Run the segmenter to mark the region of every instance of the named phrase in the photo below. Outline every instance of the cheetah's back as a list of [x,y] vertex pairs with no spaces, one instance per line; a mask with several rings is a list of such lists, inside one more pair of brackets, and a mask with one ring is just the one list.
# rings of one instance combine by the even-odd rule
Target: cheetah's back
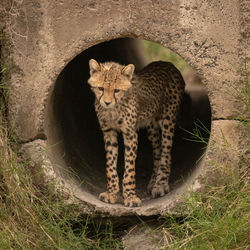
[[133,84],[133,93],[136,97],[137,103],[138,123],[142,120],[147,119],[151,117],[156,117],[161,115],[163,107],[167,107],[171,110],[171,106],[179,106],[184,93],[185,83],[180,73],[176,67],[172,63],[159,61],[157,62],[153,62],[148,65],[140,71],[136,73],[132,80]]

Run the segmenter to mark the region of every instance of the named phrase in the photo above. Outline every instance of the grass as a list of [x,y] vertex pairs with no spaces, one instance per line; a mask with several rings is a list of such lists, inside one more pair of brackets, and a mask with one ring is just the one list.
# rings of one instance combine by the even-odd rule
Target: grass
[[181,221],[176,221],[176,217],[164,217],[165,223],[161,230],[163,234],[167,235],[171,240],[168,246],[171,249],[248,249],[250,246],[249,232],[250,234],[250,188],[247,175],[247,171],[245,170],[243,175],[238,178],[233,173],[231,176],[231,181],[223,185],[209,187],[207,193],[191,193],[189,198],[186,199],[185,208],[184,208],[187,214]]
[[[0,218],[0,249],[122,249],[120,229],[115,227],[110,221],[82,214],[80,205],[65,203],[63,195],[55,192],[52,184],[49,188],[35,184],[39,174],[34,175],[28,170],[30,163],[21,158],[11,147],[4,114],[6,110],[7,90],[5,83],[0,82],[1,107],[0,112]],[[250,211],[249,176],[246,167],[250,165],[250,159],[246,156],[241,160],[242,170],[239,175],[233,171],[228,173],[228,182],[217,186],[210,186],[205,193],[191,193],[183,206],[187,214],[181,217],[171,216],[165,216],[161,218],[161,225],[156,231],[161,234],[164,245],[163,249],[250,249],[249,237],[250,233],[249,216]],[[184,63],[180,61],[179,57],[157,45],[144,42],[144,46],[148,49],[150,58],[154,56],[154,60],[169,60],[169,55],[179,68],[186,67]],[[241,120],[249,130],[250,96],[247,66],[243,69],[244,87],[241,91],[241,96],[247,111],[246,115],[241,115]],[[197,130],[192,132],[193,140],[202,139],[198,130],[203,127],[197,123]],[[226,173],[222,170],[222,175]]]
[[175,65],[179,70],[183,72],[192,70],[188,63],[184,60],[180,56],[169,49],[166,48],[157,43],[154,43],[146,40],[142,40],[142,45],[144,49],[146,52],[146,56],[149,62],[150,61],[156,61],[160,60],[165,61],[169,61],[175,64]]
[[0,245],[0,249],[101,249],[120,249],[121,244],[120,241],[113,232],[113,227],[111,223],[104,222],[95,219],[89,216],[82,216],[80,205],[68,204],[65,203],[63,196],[55,192],[53,186],[49,188],[37,187],[34,183],[37,176],[33,176],[27,169],[29,163],[22,160],[16,154],[11,151],[6,140],[6,132],[1,128],[1,137],[5,145],[1,144],[0,159],[1,164],[0,173]]

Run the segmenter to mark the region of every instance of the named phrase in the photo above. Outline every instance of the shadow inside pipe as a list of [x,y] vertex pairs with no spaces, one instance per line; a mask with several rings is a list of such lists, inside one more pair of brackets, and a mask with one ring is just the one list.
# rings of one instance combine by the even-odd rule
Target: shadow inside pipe
[[[94,108],[94,96],[87,83],[89,76],[89,68],[88,63],[89,59],[93,58],[100,62],[111,61],[115,61],[123,64],[134,63],[137,69],[142,68],[146,63],[144,52],[140,46],[140,41],[136,39],[126,38],[112,40],[96,45],[84,51],[73,59],[63,70],[56,81],[52,97],[52,114],[53,118],[51,127],[57,131],[58,136],[56,140],[62,141],[61,146],[63,154],[61,162],[67,167],[72,169],[80,182],[82,189],[92,194],[97,195],[105,190],[106,186],[105,167],[105,155],[103,137],[97,119]],[[172,160],[173,164],[170,181],[172,189],[181,184],[196,165],[204,152],[206,144],[191,141],[192,135],[187,132],[195,129],[194,121],[198,120],[210,131],[211,122],[211,114],[209,101],[204,89],[200,85],[195,86],[187,86],[185,99],[181,111],[181,118],[175,134],[172,152]],[[146,187],[152,172],[153,161],[152,160],[152,148],[147,138],[145,130],[139,130],[139,137],[138,156],[136,162],[136,175],[138,195],[141,197],[149,197],[146,193]],[[119,140],[119,149],[118,172],[121,178],[123,174],[123,143],[120,135]],[[202,131],[204,138],[210,135]],[[52,139],[49,143],[57,143]]]

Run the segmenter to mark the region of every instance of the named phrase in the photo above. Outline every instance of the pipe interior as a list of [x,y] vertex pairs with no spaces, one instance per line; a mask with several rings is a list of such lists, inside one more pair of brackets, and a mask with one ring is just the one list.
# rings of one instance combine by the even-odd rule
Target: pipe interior
[[[97,196],[101,192],[105,191],[106,187],[105,166],[105,154],[102,133],[99,127],[96,115],[94,109],[94,96],[87,83],[89,76],[89,70],[88,63],[89,59],[93,58],[100,62],[111,61],[115,61],[124,64],[133,63],[139,69],[146,65],[147,61],[140,40],[129,38],[121,38],[98,44],[84,51],[75,57],[62,71],[58,77],[54,88],[50,103],[51,109],[50,114],[49,143],[57,146],[51,149],[54,160],[58,172],[66,178],[69,173],[79,184],[81,190]],[[203,87],[199,84],[187,84],[186,91],[188,94],[185,98],[181,112],[181,118],[175,132],[174,141],[172,152],[172,168],[170,180],[171,189],[175,189],[179,185],[181,185],[196,166],[205,151],[205,145],[201,143],[190,141],[192,135],[184,130],[193,131],[195,128],[194,121],[200,121],[209,131],[211,126],[211,113],[208,97]],[[142,198],[150,197],[146,192],[146,187],[152,172],[153,161],[152,160],[152,149],[144,130],[139,130],[139,139],[138,154],[136,162],[136,179],[138,195]],[[123,144],[121,138],[119,138],[119,153],[118,170],[121,181],[123,172]],[[209,136],[207,133],[201,130],[205,138]]]

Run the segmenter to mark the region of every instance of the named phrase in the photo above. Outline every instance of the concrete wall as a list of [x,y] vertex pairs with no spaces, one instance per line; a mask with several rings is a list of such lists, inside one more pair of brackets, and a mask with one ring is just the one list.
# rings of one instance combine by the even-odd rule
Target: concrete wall
[[[200,187],[197,183],[206,172],[211,165],[211,161],[220,160],[223,152],[219,152],[214,149],[218,142],[220,135],[219,131],[226,126],[226,138],[230,139],[233,130],[235,151],[242,146],[242,133],[234,128],[239,126],[238,122],[230,120],[240,112],[245,112],[235,90],[241,88],[240,77],[237,71],[243,64],[243,60],[249,57],[249,33],[249,23],[247,16],[249,5],[246,0],[234,0],[230,1],[214,0],[189,1],[185,0],[174,1],[154,0],[131,1],[119,0],[95,1],[37,0],[15,1],[2,0],[0,4],[1,18],[5,38],[2,45],[3,62],[8,68],[8,74],[5,76],[9,84],[9,94],[8,115],[10,129],[24,145],[25,151],[32,156],[37,152],[46,149],[42,161],[49,176],[54,176],[67,186],[73,185],[76,181],[67,176],[67,171],[60,171],[64,168],[68,168],[71,163],[63,156],[68,153],[66,146],[57,146],[61,140],[65,140],[63,129],[64,120],[63,116],[64,112],[60,103],[72,108],[68,113],[74,112],[77,106],[66,105],[62,96],[67,99],[67,88],[63,91],[61,86],[68,87],[69,93],[75,93],[79,91],[70,92],[70,85],[74,85],[74,74],[79,74],[77,78],[78,84],[81,76],[86,80],[87,76],[86,62],[88,58],[100,56],[103,60],[115,58],[124,62],[133,62],[139,67],[145,64],[145,60],[136,40],[127,39],[114,41],[107,49],[102,42],[120,38],[134,38],[145,39],[159,43],[182,56],[197,72],[207,92],[211,106],[212,131],[210,142],[203,161],[179,189],[177,188],[167,196],[146,204],[140,208],[132,210],[119,205],[107,206],[96,199],[95,191],[91,193],[83,186],[76,185],[74,193],[83,203],[87,202],[92,211],[99,210],[105,213],[116,215],[134,213],[145,215],[163,213],[174,208],[181,195],[194,183]],[[238,159],[229,154],[223,161],[231,166],[237,164]],[[101,174],[94,174],[87,182],[95,184],[95,177],[102,178]],[[86,170],[96,172],[91,167],[91,163],[85,162]],[[70,95],[69,99],[68,103],[74,103],[74,96]],[[77,55],[84,56],[83,60],[76,59]],[[75,119],[70,128],[74,127],[77,119]],[[88,49],[97,44],[97,49]],[[91,101],[91,97],[86,96],[85,100]],[[83,156],[81,161],[89,161]],[[70,67],[75,70],[67,73]],[[56,111],[57,107],[61,107],[61,111]],[[87,111],[83,114],[87,115],[92,111]],[[70,154],[72,160],[75,156]]]

